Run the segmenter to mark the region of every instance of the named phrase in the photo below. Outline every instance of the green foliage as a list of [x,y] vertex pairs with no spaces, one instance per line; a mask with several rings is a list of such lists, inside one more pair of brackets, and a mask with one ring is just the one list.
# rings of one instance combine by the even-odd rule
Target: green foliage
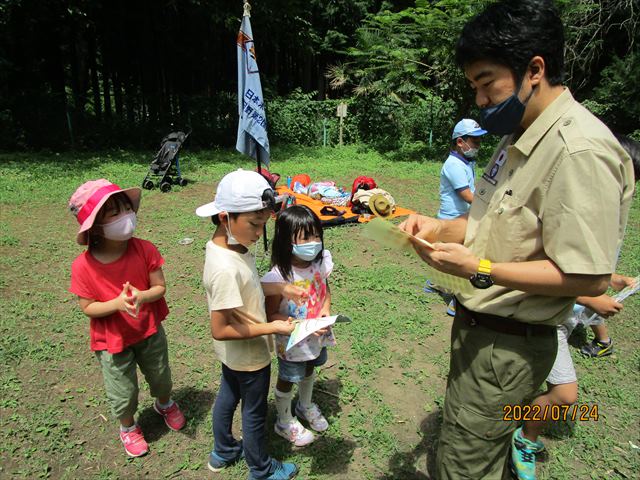
[[629,81],[629,79],[640,79],[640,53],[632,52],[623,58],[614,57],[610,65],[601,72],[601,79],[590,100],[599,106],[597,113],[610,128],[616,131],[627,131],[629,126],[638,124],[640,117],[640,86],[637,81]]
[[[285,98],[277,98],[267,104],[267,116],[269,123],[269,138],[272,143],[285,143],[297,145],[324,145],[324,133],[326,128],[327,145],[337,145],[339,138],[339,121],[336,115],[337,105],[345,100],[334,100],[316,101],[314,93],[303,93],[298,89]],[[358,134],[353,118],[353,111],[349,111],[343,129],[343,142],[348,143],[357,142]]]
[[287,97],[274,100],[267,105],[269,122],[269,135],[271,143],[276,144],[282,143],[311,146],[324,144],[323,132],[326,127],[327,145],[337,145],[339,136],[339,120],[336,116],[336,106],[343,101],[348,104],[348,115],[345,120],[343,138],[345,143],[355,143],[362,141],[381,152],[394,152],[393,159],[420,159],[441,157],[448,147],[448,139],[455,117],[455,107],[453,103],[428,92],[425,99],[419,99],[411,103],[402,102],[395,98],[379,95],[356,96],[350,99],[317,101],[313,95],[296,91]]
[[416,159],[420,158],[431,157],[448,148],[448,138],[455,116],[455,105],[450,101],[446,101],[435,95],[427,93],[427,97],[423,99],[417,99],[411,103],[404,103],[387,96],[357,96],[354,102],[357,112],[359,129],[363,140],[382,152],[397,151],[399,157]]
[[459,70],[455,65],[452,53],[460,30],[465,21],[478,12],[489,2],[485,0],[471,3],[451,0],[432,2],[417,0],[416,6],[398,11],[383,9],[377,14],[368,16],[356,32],[356,45],[348,50],[348,60],[344,67],[330,72],[334,87],[351,86],[357,95],[382,95],[410,102],[415,98],[427,98],[432,92],[456,101],[464,97],[465,86]]

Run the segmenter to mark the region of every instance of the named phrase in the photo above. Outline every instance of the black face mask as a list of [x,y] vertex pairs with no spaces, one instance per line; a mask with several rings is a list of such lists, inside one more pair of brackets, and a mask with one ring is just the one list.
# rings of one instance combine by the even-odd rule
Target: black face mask
[[504,101],[493,106],[480,109],[480,123],[482,127],[490,133],[498,135],[505,135],[512,134],[519,126],[523,116],[527,104],[533,93],[535,87],[532,87],[531,93],[527,97],[523,104],[518,97],[518,93],[522,87],[522,81],[517,91]]

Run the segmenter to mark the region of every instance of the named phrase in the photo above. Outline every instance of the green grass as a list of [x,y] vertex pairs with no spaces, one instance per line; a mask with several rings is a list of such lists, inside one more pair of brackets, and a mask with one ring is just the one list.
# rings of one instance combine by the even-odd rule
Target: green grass
[[[175,395],[188,417],[187,427],[180,433],[169,432],[152,410],[147,386],[141,380],[139,419],[151,444],[151,455],[130,461],[124,454],[104,396],[99,366],[89,350],[88,323],[68,290],[70,263],[83,249],[74,243],[77,224],[65,207],[70,196],[81,182],[103,176],[123,186],[140,185],[152,153],[114,151],[101,153],[0,155],[0,444],[1,478],[201,478],[209,475],[205,463],[212,444],[210,410],[218,387],[220,368],[212,353],[205,297],[201,285],[204,245],[211,233],[211,225],[193,214],[195,207],[212,199],[215,186],[224,174],[238,167],[253,168],[253,162],[230,151],[184,152],[181,165],[190,184],[166,194],[145,190],[139,214],[138,235],[157,244],[166,259],[167,298],[172,312],[164,324],[169,337]],[[352,324],[336,327],[337,343],[319,377],[315,398],[330,420],[330,430],[308,449],[294,450],[271,431],[275,413],[272,398],[269,413],[269,449],[276,457],[298,463],[304,479],[426,479],[433,464],[448,366],[450,320],[440,297],[422,294],[424,276],[421,262],[413,255],[392,253],[362,238],[359,225],[327,229],[324,238],[337,264],[332,276],[333,310],[352,316]],[[639,374],[640,304],[634,296],[627,301],[624,311],[609,323],[617,354],[606,359],[584,360],[572,349],[580,381],[580,402],[599,404],[600,421],[553,426],[544,438],[549,450],[548,461],[539,464],[540,479],[632,478],[640,468],[639,454],[628,442],[639,445]],[[404,206],[431,215],[437,208],[440,163],[395,162],[359,146],[338,149],[306,148],[278,148],[273,153],[273,170],[284,176],[307,172],[316,180],[330,179],[349,188],[356,175],[370,174]],[[632,207],[619,272],[631,275],[640,273],[640,208],[636,198]],[[218,478],[244,479],[248,473],[245,465],[236,465]],[[257,251],[259,271],[264,272],[269,262],[260,245]],[[196,239],[185,247],[176,242],[185,236]]]

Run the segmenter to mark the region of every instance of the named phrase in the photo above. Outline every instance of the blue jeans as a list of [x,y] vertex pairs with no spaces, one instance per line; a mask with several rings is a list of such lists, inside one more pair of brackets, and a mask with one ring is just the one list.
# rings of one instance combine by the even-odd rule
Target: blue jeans
[[279,370],[278,373],[278,378],[292,383],[299,383],[307,376],[306,372],[308,364],[314,367],[322,366],[327,362],[328,356],[326,347],[323,347],[318,357],[312,360],[299,362],[289,361],[278,357]]
[[[248,372],[232,370],[222,363],[222,373],[221,384],[212,411],[212,421],[214,441],[214,452],[223,459],[230,460],[238,458],[243,448],[246,461],[251,471],[252,477],[258,479],[266,478],[270,475],[271,459],[266,448],[266,431],[267,399],[270,383],[270,364],[259,371]],[[241,409],[243,438],[241,443],[234,439],[232,432],[232,425],[234,413],[240,400],[242,401]]]

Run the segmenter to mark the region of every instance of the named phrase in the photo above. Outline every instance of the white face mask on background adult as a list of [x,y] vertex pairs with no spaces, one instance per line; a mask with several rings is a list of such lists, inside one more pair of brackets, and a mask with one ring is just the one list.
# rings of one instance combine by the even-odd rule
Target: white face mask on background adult
[[137,224],[137,216],[133,211],[124,215],[112,222],[100,225],[103,231],[103,236],[107,239],[117,241],[124,241],[132,238]]
[[474,159],[478,156],[479,148],[474,148],[469,145],[466,141],[462,140],[464,144],[468,149],[467,150],[462,152],[465,157],[470,159]]

